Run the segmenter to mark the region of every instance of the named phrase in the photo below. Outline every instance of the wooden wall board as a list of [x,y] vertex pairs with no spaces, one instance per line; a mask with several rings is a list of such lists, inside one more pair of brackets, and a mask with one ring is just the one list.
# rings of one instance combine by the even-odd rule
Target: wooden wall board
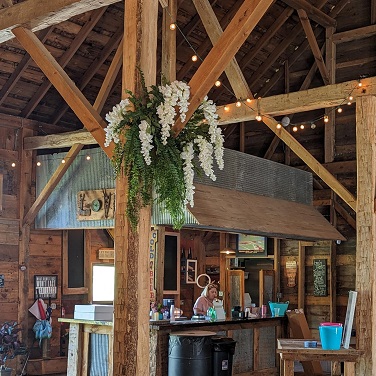
[[0,212],[0,218],[15,219],[17,219],[18,204],[17,197],[16,195],[3,194],[2,197],[2,209]]

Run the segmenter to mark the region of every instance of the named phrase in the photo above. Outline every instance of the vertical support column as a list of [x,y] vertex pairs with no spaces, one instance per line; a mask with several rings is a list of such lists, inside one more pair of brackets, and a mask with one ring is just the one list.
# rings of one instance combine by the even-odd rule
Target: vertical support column
[[165,8],[163,8],[162,33],[162,46],[161,69],[162,75],[170,82],[176,80],[176,36],[177,28],[171,30],[170,26],[172,23],[176,23],[177,9],[177,0],[168,0],[168,6]]
[[304,300],[305,294],[305,245],[300,240],[298,243],[298,308],[302,308],[304,311],[305,303],[305,298]]
[[[149,274],[149,254],[150,220],[151,213],[150,207],[141,210],[139,224],[137,230],[132,231],[125,216],[128,183],[125,170],[116,181],[115,247],[115,287],[114,310],[114,368],[113,373],[118,376],[125,375],[149,376]],[[122,85],[123,89],[127,89],[138,95],[142,90],[138,68],[142,69],[147,87],[155,83],[156,67],[157,34],[158,0],[151,0],[144,2],[136,0],[125,1],[124,28],[123,67]],[[122,90],[123,95],[126,91]]]
[[356,288],[358,294],[356,314],[357,348],[364,350],[365,354],[359,360],[356,365],[356,375],[376,375],[376,362],[372,354],[376,354],[376,305],[375,282],[376,269],[375,262],[376,239],[375,228],[375,189],[376,167],[376,96],[357,97],[356,110],[356,134],[357,166],[357,219],[356,223],[357,229],[356,264]]

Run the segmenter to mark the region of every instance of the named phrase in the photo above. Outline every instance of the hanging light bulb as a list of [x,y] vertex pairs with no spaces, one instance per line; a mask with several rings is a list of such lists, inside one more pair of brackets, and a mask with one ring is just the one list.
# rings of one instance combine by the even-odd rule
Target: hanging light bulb
[[290,123],[290,118],[287,116],[286,116],[282,118],[281,122],[284,127],[287,127]]
[[86,157],[86,161],[87,159],[89,161],[91,158],[90,154],[89,156],[88,154]]
[[65,164],[66,160],[65,162],[65,159],[62,159],[61,163],[64,164]]
[[197,55],[193,55],[191,59],[192,59],[193,62],[196,62],[198,59]]
[[343,111],[341,107],[340,106],[337,110],[338,113],[342,113],[342,111]]
[[241,106],[241,102],[239,101],[236,102],[236,107],[240,107]]
[[224,106],[224,111],[227,112],[229,111],[229,107],[228,106]]
[[353,96],[350,95],[348,98],[350,102],[351,101],[353,100]]
[[261,121],[262,120],[262,116],[259,114],[258,115],[257,114],[255,118],[257,121]]
[[221,85],[221,81],[217,80],[215,83],[216,88],[217,87],[220,87]]
[[282,127],[282,126],[279,122],[276,126],[277,129],[281,129]]
[[329,118],[326,114],[324,117],[324,122],[327,123],[329,122]]
[[41,166],[41,162],[39,160],[36,164],[38,167]]
[[170,30],[175,30],[176,28],[176,24],[175,23],[171,23],[169,27],[170,27]]
[[316,128],[316,124],[314,123],[311,124],[311,129],[315,129]]
[[14,167],[12,168],[16,167],[16,163],[14,162],[12,162],[11,167]]
[[249,98],[247,98],[246,101],[247,103],[251,103],[253,101]]
[[300,130],[301,128],[302,130],[305,128],[304,124],[301,124],[300,126]]
[[358,86],[358,87],[362,87],[362,83],[359,79]]
[[297,132],[298,128],[299,127],[295,126],[292,128],[293,132]]

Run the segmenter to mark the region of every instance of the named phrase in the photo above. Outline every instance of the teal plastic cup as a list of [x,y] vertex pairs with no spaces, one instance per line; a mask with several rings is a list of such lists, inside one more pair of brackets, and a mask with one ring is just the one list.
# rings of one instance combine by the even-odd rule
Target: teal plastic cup
[[333,325],[320,325],[319,327],[319,331],[322,348],[322,349],[327,350],[340,350],[342,336],[343,328],[341,324],[339,324],[335,325],[333,322]]

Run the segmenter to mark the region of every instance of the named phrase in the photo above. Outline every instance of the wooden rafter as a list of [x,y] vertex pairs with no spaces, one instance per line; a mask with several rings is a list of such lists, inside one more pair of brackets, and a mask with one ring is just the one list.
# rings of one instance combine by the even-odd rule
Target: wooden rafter
[[[0,90],[0,106],[4,101],[7,97],[22,75],[29,65],[32,60],[29,54],[26,54],[22,59],[16,68]],[[42,31],[38,36],[43,44],[52,32],[53,28],[49,28]]]
[[[250,64],[255,57],[261,50],[261,49],[265,47],[270,40],[278,31],[292,14],[293,10],[290,8],[286,8],[273,23],[273,24],[261,37],[256,43],[255,46],[248,51],[239,62],[239,65],[242,71],[244,71],[246,67]],[[225,89],[224,85],[221,89],[216,92],[216,96],[212,99],[216,102],[220,96],[221,96]]]
[[[240,2],[236,2],[234,6],[231,9],[219,22],[222,29],[224,29],[229,23],[236,13],[240,4]],[[190,58],[179,71],[177,74],[177,78],[180,80],[184,78],[191,68],[193,67],[194,63]],[[197,50],[197,55],[200,56],[204,56],[204,55],[211,45],[211,42],[209,38],[206,38],[200,45]]]
[[91,133],[98,143],[104,150],[107,155],[111,158],[113,154],[113,143],[108,147],[104,147],[105,139],[105,133],[103,129],[107,125],[104,121],[94,109],[65,72],[59,65],[49,52],[30,30],[20,27],[12,30],[19,41],[58,91],[70,106],[80,120]]
[[[195,6],[197,11],[200,16],[207,33],[213,45],[216,44],[223,33],[223,31],[213,10],[208,0],[192,0]],[[240,68],[238,63],[234,57],[226,68],[225,71],[231,86],[237,98],[239,99],[254,98],[251,92],[244,76]]]
[[[187,112],[187,116],[186,121],[188,121],[203,99],[223,71],[256,25],[272,3],[272,0],[263,0],[259,1],[245,0],[232,20],[216,44],[202,63],[192,78],[189,83],[191,89],[190,106]],[[173,133],[178,134],[184,126],[178,119],[173,128]]]
[[376,34],[376,25],[370,25],[368,26],[359,28],[346,31],[342,32],[335,33],[333,36],[333,42],[337,44],[356,40],[370,37]]
[[[93,61],[88,68],[81,79],[77,84],[77,86],[82,92],[87,85],[106,60],[110,55],[114,49],[118,47],[121,41],[123,34],[123,30],[120,30],[114,34],[106,45],[101,52],[99,56],[95,59]],[[60,110],[55,113],[53,118],[51,121],[52,124],[56,124],[61,118],[68,109],[69,107],[65,102],[58,106]]]
[[0,43],[14,38],[13,29],[22,25],[27,25],[30,30],[35,31],[41,30],[53,25],[60,23],[76,15],[112,4],[118,2],[119,0],[35,0],[27,0],[23,2],[18,3],[8,8],[0,9]]
[[332,27],[336,26],[336,20],[329,16],[313,5],[307,1],[303,0],[283,0],[286,4],[293,8],[297,10],[304,10],[308,14],[309,18],[316,22],[324,27]]
[[[80,31],[76,36],[68,48],[59,59],[58,64],[63,68],[67,65],[75,53],[100,19],[104,13],[107,7],[102,7],[104,8],[97,9],[91,13],[89,21],[84,25]],[[42,84],[32,98],[21,112],[20,116],[26,118],[30,116],[33,111],[48,91],[51,86],[52,85],[50,81],[46,80]]]
[[327,69],[322,55],[316,39],[306,12],[301,9],[297,11],[307,38],[319,70],[325,85],[327,85],[330,83],[329,78],[329,74]]

